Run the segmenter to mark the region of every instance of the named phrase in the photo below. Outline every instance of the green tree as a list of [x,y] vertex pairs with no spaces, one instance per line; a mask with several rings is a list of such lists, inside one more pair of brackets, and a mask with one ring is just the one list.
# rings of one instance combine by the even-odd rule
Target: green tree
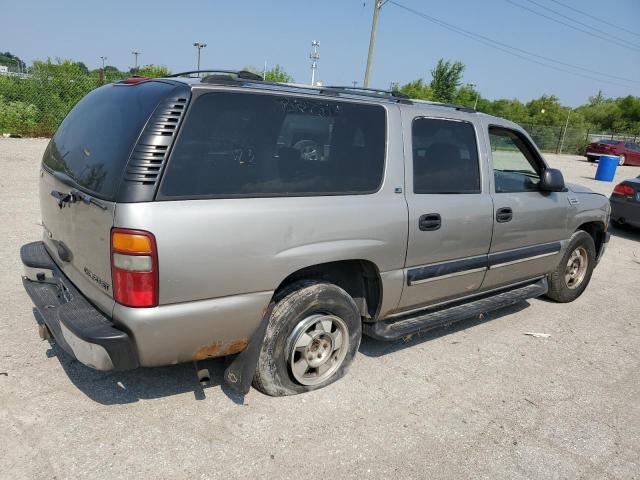
[[283,66],[276,64],[273,68],[266,70],[266,72],[253,66],[247,66],[242,69],[264,77],[266,81],[282,83],[290,83],[294,82],[294,78],[284,70]]
[[434,99],[439,102],[452,103],[454,100],[457,88],[460,86],[463,73],[465,66],[462,62],[458,61],[453,62],[440,59],[435,68],[431,71],[432,79],[430,86],[433,92]]
[[426,84],[423,79],[419,79],[410,82],[401,86],[398,84],[392,84],[392,90],[397,90],[409,96],[410,98],[426,100],[433,100],[434,98],[433,91],[430,85]]
[[14,72],[26,72],[27,70],[26,63],[18,57],[7,51],[5,52],[0,52],[0,65],[7,66],[9,71]]
[[[163,65],[155,65],[151,64],[149,65],[141,66],[135,71],[135,75],[146,77],[153,77],[151,78],[160,77],[165,77],[171,74],[171,72],[169,68]],[[134,74],[133,69],[129,72]]]

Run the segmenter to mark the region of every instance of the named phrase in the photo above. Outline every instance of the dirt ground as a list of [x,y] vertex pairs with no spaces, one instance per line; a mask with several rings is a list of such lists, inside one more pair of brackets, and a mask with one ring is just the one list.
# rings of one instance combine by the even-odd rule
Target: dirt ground
[[[538,298],[490,315],[486,322],[472,321],[424,335],[411,341],[388,344],[365,338],[350,373],[336,384],[311,394],[273,399],[253,390],[243,399],[222,387],[223,360],[202,362],[212,371],[212,385],[204,389],[198,384],[193,364],[120,373],[101,373],[86,368],[38,338],[30,300],[22,288],[19,246],[39,238],[37,192],[38,164],[46,144],[44,140],[0,139],[0,164],[4,173],[0,179],[0,289],[3,293],[0,316],[0,473],[1,479],[66,478],[300,478],[311,473],[319,478],[482,478],[493,479],[544,478],[640,478],[640,233],[614,229],[608,249],[585,294],[574,303],[559,305]],[[566,179],[608,194],[615,184],[594,181],[595,166],[580,157],[547,155],[550,164],[563,170]],[[640,167],[619,167],[616,180],[640,175]],[[523,332],[548,332],[550,338],[533,338]]]

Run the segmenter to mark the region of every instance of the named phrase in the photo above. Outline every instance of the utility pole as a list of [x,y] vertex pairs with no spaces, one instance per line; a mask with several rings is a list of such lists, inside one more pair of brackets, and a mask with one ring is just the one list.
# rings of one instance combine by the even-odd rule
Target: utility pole
[[572,109],[569,109],[563,132],[560,146],[559,151],[560,154],[562,154],[562,151],[565,139],[566,133],[568,126],[570,115],[572,111]]
[[200,68],[201,49],[206,47],[207,45],[206,43],[200,42],[196,42],[192,45],[197,48],[197,69],[199,72]]
[[373,55],[375,46],[379,14],[382,7],[389,0],[373,0],[374,7],[372,23],[368,53],[364,80],[363,85],[364,88],[368,88],[371,74],[373,59]]
[[317,40],[313,40],[311,44],[313,49],[309,56],[311,60],[311,85],[314,86],[315,84],[315,78],[317,67],[317,60],[319,60],[320,56],[318,52],[318,48],[320,44]]
[[263,81],[266,80],[267,64],[267,60],[264,61],[263,77]]
[[[476,94],[473,109],[476,110],[479,97],[479,92],[476,92]],[[467,85],[473,89],[475,89],[477,85],[475,83],[471,83]]]
[[135,59],[134,62],[134,73],[136,73],[138,69],[138,57],[140,54],[140,52],[138,51],[132,51],[131,53],[133,54]]
[[357,87],[358,81],[352,81],[353,87],[355,88]]
[[102,62],[102,66],[100,74],[100,83],[103,84],[104,84],[105,80],[105,70],[104,72],[105,66],[105,60],[108,58],[105,56],[100,56],[100,58]]

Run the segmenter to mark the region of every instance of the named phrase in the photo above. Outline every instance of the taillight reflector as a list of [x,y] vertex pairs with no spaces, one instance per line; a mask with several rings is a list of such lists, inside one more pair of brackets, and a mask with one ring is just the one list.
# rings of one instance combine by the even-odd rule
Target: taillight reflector
[[622,184],[617,184],[613,190],[613,194],[618,195],[631,197],[635,195],[635,191],[634,188],[628,185]]
[[158,305],[158,264],[156,243],[153,234],[145,231],[114,228],[111,235],[111,252],[112,274],[114,300],[123,305],[133,307],[153,307]]

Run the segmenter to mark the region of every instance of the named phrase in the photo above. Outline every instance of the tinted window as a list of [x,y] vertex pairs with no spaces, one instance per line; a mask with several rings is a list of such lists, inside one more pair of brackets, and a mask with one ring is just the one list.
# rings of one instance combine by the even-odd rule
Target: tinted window
[[221,92],[204,94],[195,101],[186,119],[166,171],[160,191],[160,197],[181,197],[204,196],[210,197],[304,195],[321,195],[375,192],[381,184],[384,166],[386,126],[384,109],[379,106],[284,96]]
[[616,145],[622,143],[621,141],[611,140],[600,140],[597,142],[595,143],[601,144]]
[[414,193],[421,194],[476,193],[480,192],[480,181],[476,137],[473,126],[466,122],[435,119],[419,118],[414,120],[412,128],[413,154]]
[[83,98],[71,111],[61,124],[51,141],[42,161],[49,169],[67,174],[80,186],[102,198],[109,199],[114,198],[122,176],[122,172],[138,135],[156,106],[175,86],[159,82],[145,82],[137,85],[127,85],[109,84],[93,91]]
[[492,127],[489,130],[495,181],[495,192],[516,192],[537,190],[540,179],[538,165],[532,150],[523,137],[515,132],[504,128]]

